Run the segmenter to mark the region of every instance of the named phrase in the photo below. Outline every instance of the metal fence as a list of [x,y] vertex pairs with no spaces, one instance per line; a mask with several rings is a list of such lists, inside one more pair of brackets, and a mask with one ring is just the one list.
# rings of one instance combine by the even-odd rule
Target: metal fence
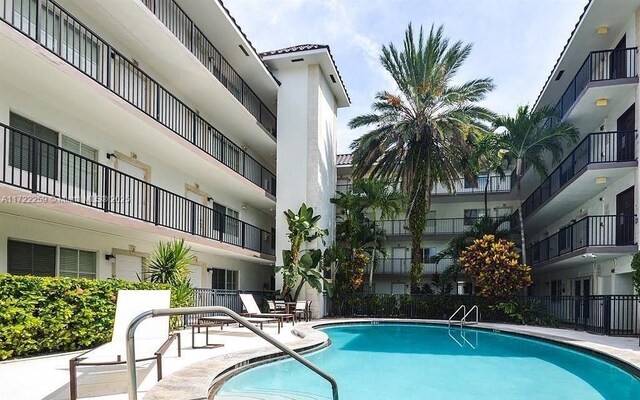
[[[357,317],[398,318],[414,318],[447,320],[462,304],[469,308],[477,304],[480,311],[480,321],[485,322],[520,323],[557,327],[571,328],[599,334],[622,336],[639,334],[640,296],[632,295],[559,296],[531,296],[497,300],[468,295],[393,295],[371,294],[350,294],[328,299],[328,315],[332,317],[352,318]],[[507,303],[514,309],[508,315],[505,310]]]
[[[196,288],[194,291],[194,306],[198,307],[205,306],[222,306],[230,309],[237,313],[241,313],[245,312],[239,294],[242,293],[252,294],[259,307],[264,311],[269,311],[265,300],[274,298],[274,292],[270,291],[250,291],[230,290],[218,289]],[[190,326],[197,322],[198,318],[205,316],[210,316],[214,314],[198,314],[185,316],[185,326]]]
[[224,214],[211,208],[90,159],[72,152],[0,123],[0,182],[36,193],[51,196],[64,201],[71,202],[191,234],[219,241],[265,254],[275,255],[272,233],[253,225]]
[[51,0],[0,0],[0,19],[81,72],[88,77],[186,140],[272,195],[276,196],[276,180],[275,175],[179,99],[111,45],[59,5]]

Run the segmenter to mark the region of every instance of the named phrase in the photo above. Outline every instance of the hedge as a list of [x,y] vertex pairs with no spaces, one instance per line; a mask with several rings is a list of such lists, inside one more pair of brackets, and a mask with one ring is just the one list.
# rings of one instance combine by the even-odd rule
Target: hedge
[[115,313],[117,291],[125,289],[133,290],[170,289],[167,285],[156,284],[145,282],[130,282],[119,279],[93,280],[78,278],[19,276],[0,274],[0,360],[15,357],[26,356],[91,348],[111,340],[112,330]]

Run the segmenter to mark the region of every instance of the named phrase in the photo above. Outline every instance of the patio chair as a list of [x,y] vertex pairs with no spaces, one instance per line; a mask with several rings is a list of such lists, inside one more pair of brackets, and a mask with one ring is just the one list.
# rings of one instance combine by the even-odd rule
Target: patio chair
[[[170,307],[170,290],[122,290],[118,292],[116,310],[112,338],[110,342],[76,356],[69,361],[70,381],[70,400],[76,400],[78,395],[77,390],[77,367],[82,366],[112,366],[126,363],[127,356],[126,349],[126,334],[129,323],[142,312],[154,309]],[[158,381],[162,379],[162,356],[175,339],[178,339],[178,356],[181,356],[180,333],[169,334],[169,317],[157,317],[144,320],[138,327],[135,333],[136,361],[157,360],[157,377]]]
[[307,306],[308,302],[306,301],[297,301],[296,304],[294,311],[294,314],[298,320],[299,321],[301,320],[300,315],[304,318],[305,322],[308,321],[308,311]]
[[291,320],[293,325],[295,325],[295,319],[293,314],[282,313],[276,312],[263,313],[258,306],[252,294],[239,294],[244,307],[250,317],[256,317],[277,318],[280,322],[280,326],[283,326],[284,320]]

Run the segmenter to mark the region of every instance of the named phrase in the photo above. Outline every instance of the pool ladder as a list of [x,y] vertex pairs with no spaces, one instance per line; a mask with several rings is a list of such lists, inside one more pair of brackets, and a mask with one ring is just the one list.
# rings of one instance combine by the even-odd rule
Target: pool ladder
[[[479,320],[479,311],[477,305],[475,305],[467,312],[465,305],[461,305],[448,319],[448,326],[450,329],[452,323],[460,324],[461,329],[466,325],[474,324],[478,324]],[[471,313],[475,312],[475,321],[468,321],[467,319]],[[454,318],[462,311],[463,317],[459,320],[454,320]]]
[[[467,325],[476,324],[479,322],[479,311],[477,305],[474,305],[468,312],[465,305],[461,305],[450,317],[448,320],[448,334],[460,347],[464,347],[465,343],[469,345],[472,349],[476,349],[478,342],[478,331],[471,331],[475,333],[475,345],[473,344],[467,339],[465,330],[463,329],[465,324]],[[452,335],[451,330],[451,323],[460,324],[460,337],[463,341],[461,342]],[[468,321],[467,319],[475,310],[475,321]],[[462,311],[462,318],[459,320],[454,320],[455,316],[461,313]]]

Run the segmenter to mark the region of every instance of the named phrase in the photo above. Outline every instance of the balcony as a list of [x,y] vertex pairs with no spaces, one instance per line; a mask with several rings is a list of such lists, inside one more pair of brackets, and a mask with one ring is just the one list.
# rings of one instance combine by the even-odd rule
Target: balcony
[[[635,130],[625,132],[601,132],[589,134],[551,173],[540,185],[523,203],[523,212],[524,218],[529,218],[536,212],[536,220],[540,220],[569,212],[602,190],[602,186],[594,184],[596,177],[603,177],[614,182],[623,175],[637,167],[635,151]],[[553,207],[542,207],[553,201]]]
[[[467,231],[482,218],[444,218],[428,219],[424,231],[424,236],[455,236]],[[404,220],[382,220],[377,223],[383,228],[387,236],[410,236],[411,234],[408,228],[408,221]],[[511,222],[507,220],[500,228],[509,230]],[[493,216],[491,219],[494,220]]]
[[636,215],[605,215],[603,216],[591,216],[585,217],[568,225],[549,237],[530,246],[529,255],[530,265],[537,266],[547,265],[549,261],[566,261],[575,264],[582,262],[594,262],[594,258],[598,256],[598,262],[622,253],[631,253],[637,251],[635,236]]
[[[602,87],[619,84],[630,83],[629,81],[637,82],[637,47],[632,48],[594,51],[588,55],[583,63],[554,108],[558,116],[563,119],[575,108],[576,104],[585,94],[590,88]],[[600,96],[596,95],[592,100]]]
[[[411,258],[388,258],[383,260],[379,263],[377,268],[374,272],[374,276],[378,276],[382,275],[389,276],[393,275],[400,276],[409,276],[411,269]],[[452,260],[447,258],[442,260],[438,263],[422,263],[423,270],[423,274],[426,275],[438,273],[442,273],[444,270],[452,265]],[[365,270],[365,274],[369,274],[369,265]]]
[[[443,185],[439,184],[435,184],[431,192],[432,196],[445,196],[479,194],[484,194],[487,181],[487,176],[478,176],[475,180],[459,179],[454,185],[454,193],[452,193]],[[504,177],[497,176],[489,176],[489,180],[487,188],[487,192],[491,194],[510,193],[516,182],[515,176],[515,172]],[[353,193],[353,184],[339,184],[335,187],[337,192],[348,193]]]
[[28,190],[35,194],[51,196],[64,202],[74,203],[174,230],[209,239],[272,256],[275,252],[272,234],[255,226],[216,211],[211,208],[116,170],[112,168],[66,150],[4,125],[0,123],[0,164],[2,168],[0,179],[1,183]]
[[202,32],[193,21],[174,0],[142,0],[143,3],[211,73],[255,118],[266,130],[275,137],[277,136],[277,121],[274,115],[259,98]]
[[193,145],[273,196],[276,192],[276,180],[275,175],[185,104],[118,51],[61,7],[51,0],[40,0],[40,7],[36,7],[35,2],[27,0],[17,0],[13,2],[5,2],[5,6],[0,12],[0,19],[97,83]]

